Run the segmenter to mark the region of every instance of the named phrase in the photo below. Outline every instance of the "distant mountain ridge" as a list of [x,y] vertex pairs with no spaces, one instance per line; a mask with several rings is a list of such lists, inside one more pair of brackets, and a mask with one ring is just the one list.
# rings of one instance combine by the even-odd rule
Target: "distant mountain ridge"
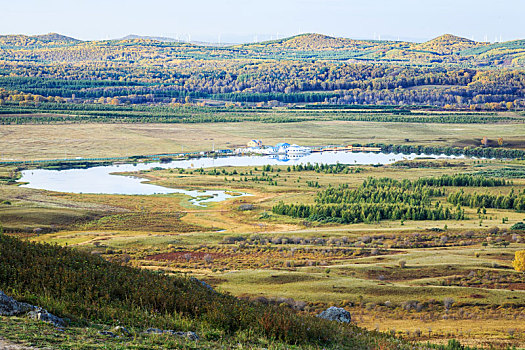
[[311,33],[276,40],[234,46],[239,49],[252,50],[261,55],[266,52],[271,53],[275,56],[282,56],[288,53],[303,58],[324,58],[329,57],[339,60],[358,60],[372,62],[381,62],[425,64],[445,63],[454,64],[465,64],[477,66],[486,66],[495,64],[502,65],[525,66],[525,40],[520,40],[503,43],[495,43],[479,42],[450,34],[445,34],[422,43],[399,41],[357,40],[331,37],[326,35]]
[[357,40],[346,38],[331,37],[326,35],[312,33],[308,33],[277,40],[255,43],[244,44],[238,46],[247,47],[253,46],[256,47],[281,48],[300,50],[334,50],[355,49],[376,47],[380,47],[384,49],[403,48],[408,48],[431,51],[446,54],[476,47],[488,45],[488,43],[482,43],[450,34],[445,34],[423,43],[417,43],[401,41],[361,40]]
[[[0,49],[22,47],[41,49],[50,46],[64,46],[64,50],[81,45],[86,48],[110,46],[114,48],[120,46],[135,47],[147,46],[152,50],[165,50],[164,54],[170,55],[175,53],[181,57],[200,59],[208,59],[213,50],[221,49],[212,54],[217,59],[245,58],[251,59],[333,60],[342,61],[357,61],[412,64],[459,64],[469,66],[512,66],[525,67],[525,39],[501,43],[478,42],[450,34],[445,34],[423,43],[418,43],[402,41],[358,40],[334,37],[316,33],[303,34],[276,40],[236,45],[199,42],[189,42],[167,37],[143,36],[132,34],[119,39],[96,41],[83,41],[55,33],[31,36],[23,35],[0,35]],[[74,60],[81,61],[88,57],[76,52]],[[97,57],[98,53],[91,52],[89,58]],[[44,57],[52,57],[55,53],[46,53]],[[98,59],[106,59],[102,55]]]

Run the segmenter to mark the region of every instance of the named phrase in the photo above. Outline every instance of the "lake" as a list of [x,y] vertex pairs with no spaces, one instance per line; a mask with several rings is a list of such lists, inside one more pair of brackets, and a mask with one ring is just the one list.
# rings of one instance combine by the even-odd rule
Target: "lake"
[[112,173],[146,170],[156,167],[161,168],[177,168],[190,169],[232,166],[294,165],[311,163],[328,164],[353,164],[358,165],[389,164],[402,160],[409,160],[423,157],[448,159],[463,158],[465,156],[454,156],[438,155],[353,152],[339,151],[341,152],[326,152],[312,153],[305,156],[292,158],[269,156],[233,156],[214,158],[207,157],[185,160],[175,160],[169,163],[152,162],[148,163],[124,164],[94,167],[85,169],[52,170],[40,169],[22,171],[20,182],[25,182],[24,187],[62,192],[104,194],[144,195],[178,193],[190,196],[193,204],[202,206],[204,203],[222,201],[234,197],[236,197],[219,190],[210,190],[200,191],[169,188],[146,183],[144,179],[131,176],[117,175]]

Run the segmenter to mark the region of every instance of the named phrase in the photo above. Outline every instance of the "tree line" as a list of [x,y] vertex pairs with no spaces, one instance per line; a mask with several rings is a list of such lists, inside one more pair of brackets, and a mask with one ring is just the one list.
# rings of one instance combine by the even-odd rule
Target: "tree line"
[[414,206],[402,204],[381,203],[349,204],[316,205],[294,204],[285,204],[281,201],[271,209],[276,214],[290,216],[296,218],[304,218],[312,221],[329,222],[334,222],[343,224],[356,223],[371,223],[378,222],[382,220],[442,220],[455,219],[460,220],[465,218],[464,211],[460,209],[453,212],[448,207],[438,206],[437,208],[420,206]]
[[313,171],[317,173],[334,174],[340,174],[359,173],[364,171],[364,168],[352,166],[344,164],[336,163],[338,164],[330,164],[309,163],[305,164],[299,164],[286,167],[288,172],[292,172]]
[[[189,104],[151,105],[140,105],[132,104],[126,105],[65,103],[64,99],[60,97],[47,97],[0,89],[0,114],[10,114],[14,116],[5,116],[0,123],[5,124],[25,124],[36,123],[41,124],[63,122],[73,122],[86,121],[100,123],[114,123],[116,118],[118,122],[131,123],[164,122],[169,123],[189,123],[251,120],[272,123],[282,123],[299,122],[313,119],[324,120],[364,121],[414,123],[493,123],[518,120],[520,118],[508,115],[495,115],[487,113],[450,113],[446,115],[423,112],[414,112],[408,108],[401,110],[385,106],[381,109],[366,110],[366,106],[359,106],[365,110],[342,109],[323,111],[319,111],[315,108],[288,109],[284,111],[277,111],[265,108],[233,107],[202,107]],[[26,114],[25,118],[17,118],[15,114]],[[55,117],[51,114],[62,114]],[[68,117],[64,118],[65,113]]]
[[446,175],[446,174],[439,177],[420,178],[413,183],[417,186],[446,186],[469,187],[490,187],[503,186],[510,185],[510,182],[502,178],[489,178],[478,175],[464,174]]
[[521,193],[515,193],[513,189],[508,195],[483,193],[466,193],[462,190],[449,194],[447,200],[448,202],[455,205],[467,206],[473,208],[479,208],[512,209],[518,211],[525,211],[525,190]]
[[315,221],[345,223],[371,223],[383,220],[442,220],[453,219],[460,220],[465,218],[464,210],[458,206],[451,208],[437,201],[433,204],[432,200],[444,196],[446,192],[438,187],[439,180],[423,184],[405,179],[401,181],[388,178],[367,178],[357,189],[351,190],[344,184],[336,188],[330,187],[317,193],[314,204],[287,204],[280,202],[272,208],[273,213]]

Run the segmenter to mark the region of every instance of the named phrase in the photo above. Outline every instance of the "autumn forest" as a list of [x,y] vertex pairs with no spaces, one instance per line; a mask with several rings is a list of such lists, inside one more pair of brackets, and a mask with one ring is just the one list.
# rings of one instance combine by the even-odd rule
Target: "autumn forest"
[[525,64],[525,40],[491,44],[476,42],[451,35],[445,35],[424,43],[380,41],[363,41],[308,34],[274,41],[230,46],[207,46],[182,42],[167,42],[141,38],[86,42],[56,34],[36,36],[8,35],[0,37],[0,104],[25,106],[49,102],[124,105],[134,104],[147,105],[239,105],[258,106],[281,104],[325,103],[343,105],[414,105],[433,106],[450,109],[491,110],[511,110],[524,108],[525,75],[522,69]]

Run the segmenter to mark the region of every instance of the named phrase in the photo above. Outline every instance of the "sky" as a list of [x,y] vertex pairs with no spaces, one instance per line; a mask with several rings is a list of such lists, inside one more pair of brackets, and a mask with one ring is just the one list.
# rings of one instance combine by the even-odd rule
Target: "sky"
[[525,38],[525,28],[522,17],[525,12],[525,0],[286,0],[76,0],[20,0],[14,1],[0,0],[0,34],[40,34],[55,32],[84,40],[95,40],[120,38],[129,34],[172,37],[186,40],[231,43],[259,41],[284,37],[304,33],[320,33],[328,35],[358,39],[382,39],[418,41],[425,41],[446,33],[454,34],[479,41],[505,41]]

